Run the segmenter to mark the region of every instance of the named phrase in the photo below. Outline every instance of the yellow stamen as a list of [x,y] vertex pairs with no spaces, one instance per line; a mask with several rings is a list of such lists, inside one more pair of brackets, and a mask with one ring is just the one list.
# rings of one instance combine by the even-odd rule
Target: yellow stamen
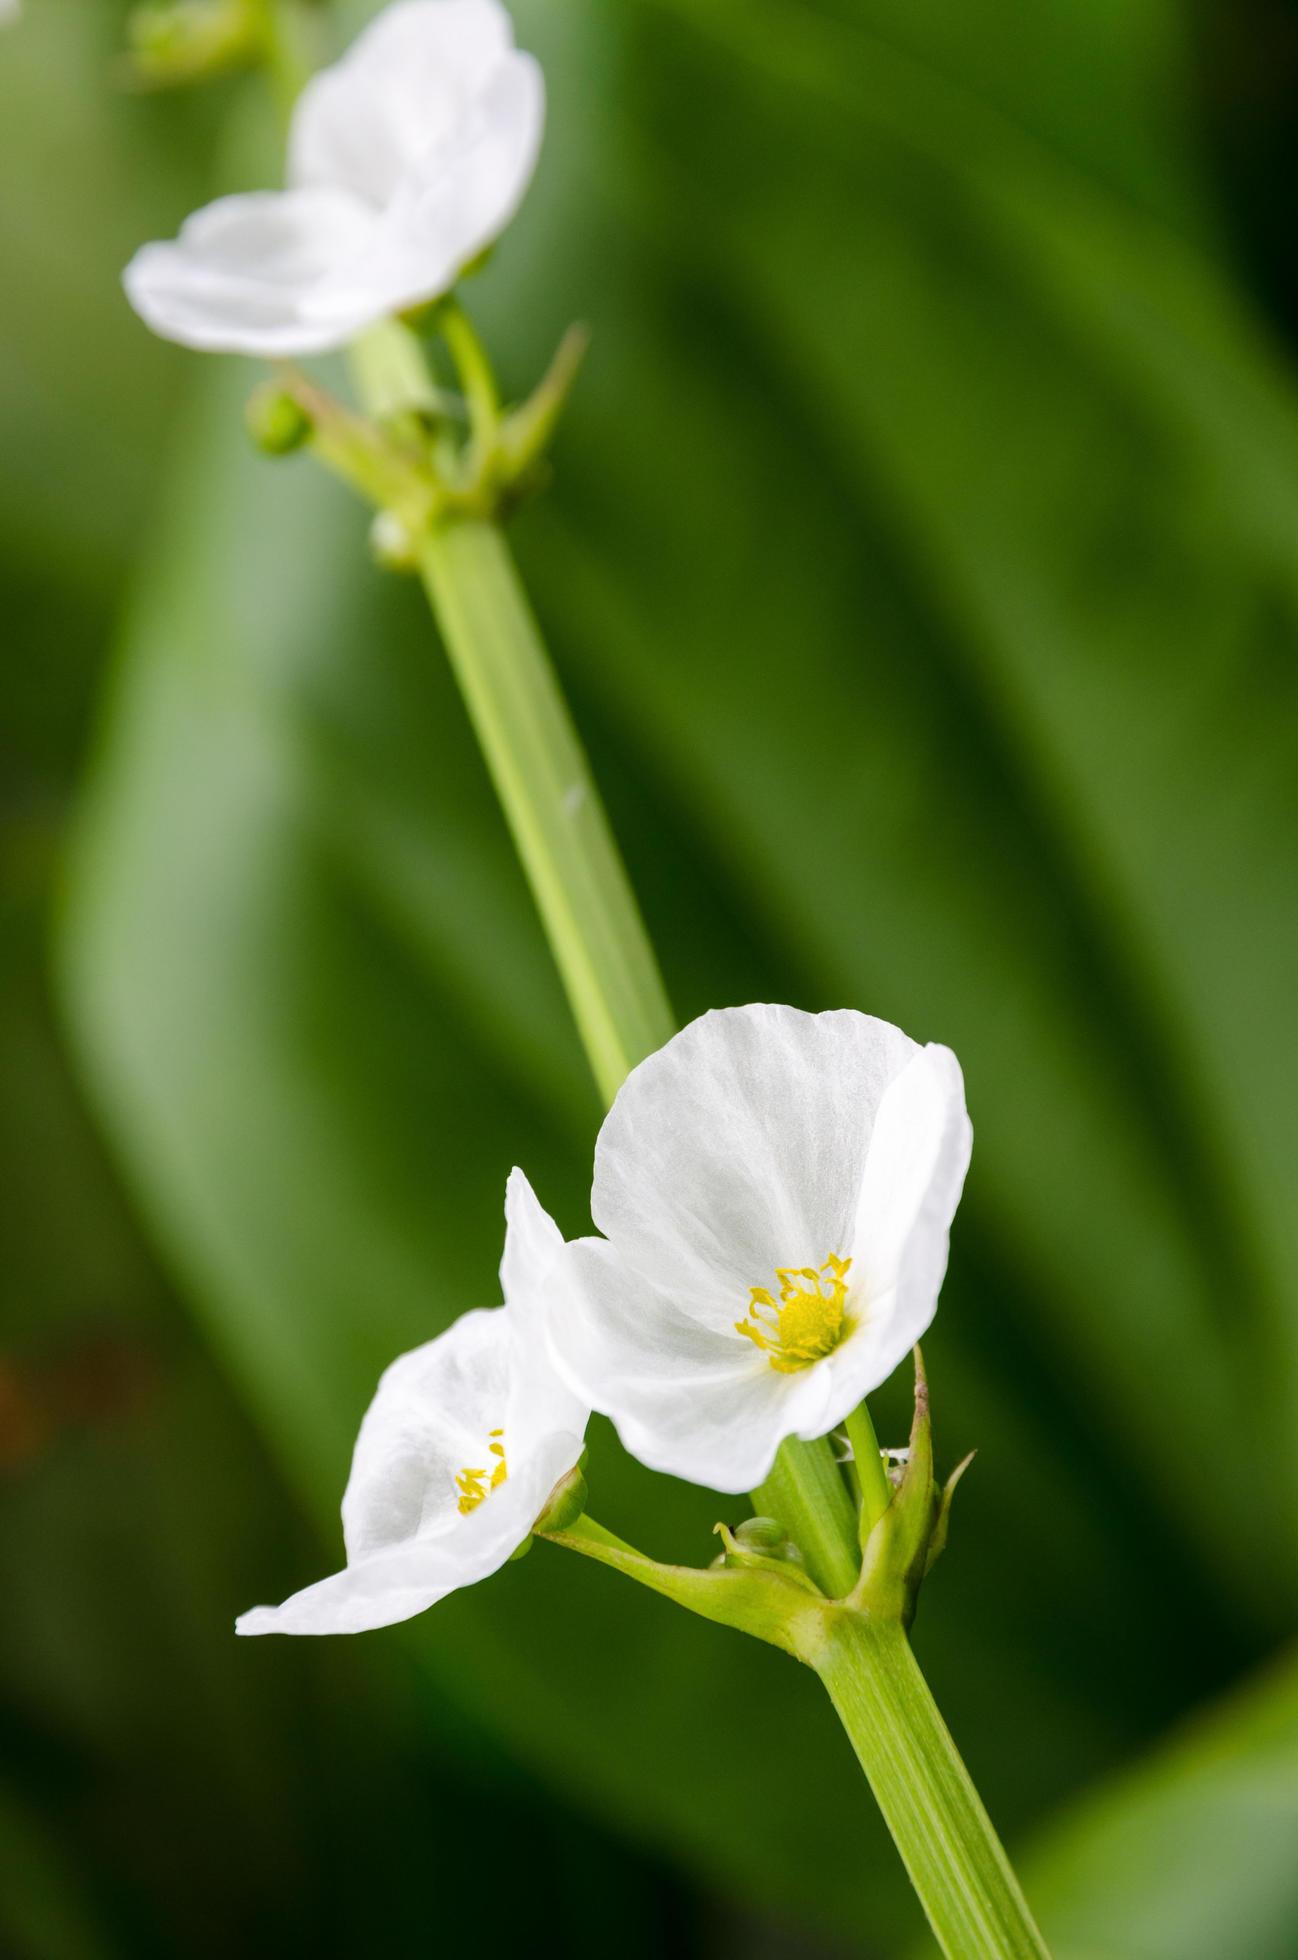
[[498,1460],[490,1467],[464,1468],[454,1481],[460,1493],[458,1508],[461,1514],[467,1515],[477,1508],[491,1493],[507,1480],[508,1474],[502,1428],[490,1431],[487,1452]]
[[736,1331],[768,1355],[771,1367],[782,1373],[797,1372],[833,1351],[856,1324],[846,1311],[848,1292],[847,1275],[853,1261],[829,1254],[819,1269],[797,1268],[775,1269],[779,1288],[778,1299],[766,1288],[752,1287],[746,1318],[734,1323]]

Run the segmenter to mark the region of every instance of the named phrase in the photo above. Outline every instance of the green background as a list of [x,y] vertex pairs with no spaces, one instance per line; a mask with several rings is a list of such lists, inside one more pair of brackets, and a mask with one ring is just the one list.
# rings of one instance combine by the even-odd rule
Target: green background
[[[574,316],[595,336],[545,497],[516,521],[515,546],[623,844],[680,1017],[749,998],[864,1007],[957,1048],[978,1140],[929,1361],[942,1458],[980,1450],[915,1634],[921,1659],[1062,1960],[1286,1960],[1298,1952],[1298,1042],[1298,678],[1298,423],[1290,220],[1298,16],[1275,0],[1199,9],[1149,0],[519,0],[519,34],[548,72],[550,136],[526,210],[469,296],[509,388],[525,390]],[[352,1435],[382,1365],[494,1291],[504,1173],[520,1161],[568,1233],[581,1231],[598,1107],[520,875],[418,591],[369,567],[363,513],[307,464],[254,457],[239,420],[254,366],[186,355],[149,338],[119,294],[124,259],[216,190],[274,180],[273,120],[255,81],[162,97],[121,88],[122,10],[95,0],[34,0],[0,42],[0,575],[3,579],[0,1104],[0,1946],[27,1960],[151,1954],[453,1952],[549,1942],[571,1955],[908,1955],[925,1949],[916,1909],[830,1713],[800,1669],[546,1549],[408,1627],[346,1643],[234,1642],[232,1617],[329,1569]],[[594,1429],[595,1513],[651,1552],[703,1563],[727,1501],[648,1477]],[[320,23],[337,46],[365,9]]]

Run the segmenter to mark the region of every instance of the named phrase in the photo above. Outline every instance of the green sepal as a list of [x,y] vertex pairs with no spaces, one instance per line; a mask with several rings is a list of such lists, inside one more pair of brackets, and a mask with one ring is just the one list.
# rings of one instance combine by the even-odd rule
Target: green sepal
[[702,1570],[657,1562],[618,1539],[585,1515],[567,1530],[548,1530],[543,1534],[548,1541],[591,1557],[704,1618],[748,1634],[808,1662],[824,1647],[823,1616],[830,1606],[806,1575],[791,1565],[755,1555]]
[[920,1350],[916,1346],[914,1408],[906,1466],[890,1502],[866,1540],[860,1577],[851,1597],[852,1606],[878,1618],[895,1620],[908,1627],[913,1619],[921,1583],[945,1545],[952,1494],[973,1456],[966,1457],[941,1490],[934,1481],[930,1406],[927,1379]]
[[941,1490],[936,1518],[930,1539],[924,1570],[924,1577],[929,1573],[947,1544],[950,1511],[955,1491],[959,1483],[974,1460],[977,1451],[970,1451],[955,1468],[947,1479]]

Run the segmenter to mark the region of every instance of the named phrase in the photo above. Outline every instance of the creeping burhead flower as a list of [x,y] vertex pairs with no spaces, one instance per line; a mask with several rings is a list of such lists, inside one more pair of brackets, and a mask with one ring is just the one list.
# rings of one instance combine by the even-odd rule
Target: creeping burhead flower
[[782,1006],[757,1005],[705,1014],[632,1072],[617,1096],[597,1143],[591,1213],[603,1236],[567,1245],[551,1277],[549,1329],[557,1364],[576,1391],[613,1418],[625,1446],[648,1466],[727,1492],[751,1490],[767,1476],[781,1440],[824,1436],[893,1371],[933,1318],[947,1260],[949,1229],[968,1165],[972,1140],[959,1064],[944,1046],[919,1046],[890,1024],[850,1010],[813,1015]]
[[133,306],[157,333],[193,347],[268,356],[303,355],[340,347],[382,317],[441,296],[502,231],[520,202],[535,167],[544,118],[543,82],[536,61],[515,49],[509,17],[497,0],[396,0],[363,32],[342,60],[309,81],[295,108],[289,142],[288,189],[222,198],[191,216],[174,242],[145,245],[125,270],[126,291]]
[[544,1337],[544,1288],[564,1241],[520,1170],[513,1171],[506,1192],[506,1239],[501,1271],[504,1307],[469,1311],[435,1340],[399,1358],[386,1370],[360,1429],[342,1509],[347,1562],[342,1571],[306,1588],[277,1608],[257,1607],[238,1620],[239,1633],[328,1634],[364,1631],[410,1618],[452,1591],[498,1571],[527,1538],[556,1484],[579,1461],[589,1411],[554,1371]]

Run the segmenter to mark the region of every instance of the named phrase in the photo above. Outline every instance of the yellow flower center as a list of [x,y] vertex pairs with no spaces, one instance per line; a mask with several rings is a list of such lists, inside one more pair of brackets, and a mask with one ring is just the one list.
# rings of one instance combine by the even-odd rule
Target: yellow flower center
[[767,1288],[752,1288],[746,1317],[735,1323],[735,1330],[768,1355],[771,1367],[782,1373],[797,1372],[832,1352],[856,1324],[846,1311],[848,1291],[847,1277],[852,1261],[829,1254],[819,1269],[777,1269],[778,1297]]
[[467,1515],[477,1508],[491,1493],[507,1480],[507,1465],[502,1428],[489,1433],[488,1454],[497,1459],[492,1466],[479,1468],[465,1467],[454,1481],[460,1493],[458,1508],[461,1514]]

